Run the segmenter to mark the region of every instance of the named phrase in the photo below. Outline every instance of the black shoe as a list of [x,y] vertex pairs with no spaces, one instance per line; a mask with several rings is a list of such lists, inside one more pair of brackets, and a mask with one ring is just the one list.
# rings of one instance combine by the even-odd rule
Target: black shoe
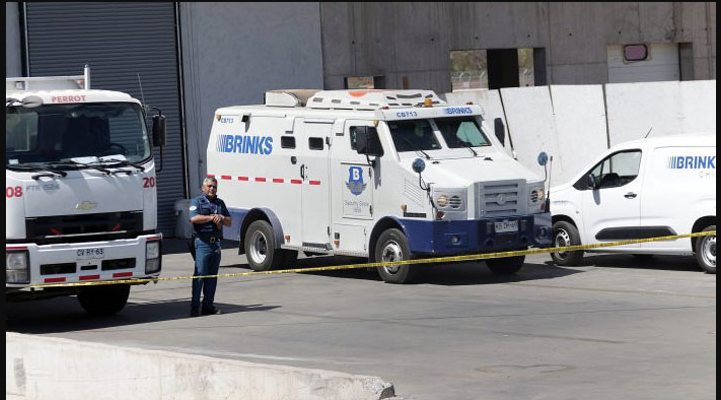
[[200,308],[198,307],[191,307],[190,317],[197,317],[201,315]]
[[209,307],[203,307],[201,313],[203,315],[216,315],[221,314],[220,310],[213,306]]

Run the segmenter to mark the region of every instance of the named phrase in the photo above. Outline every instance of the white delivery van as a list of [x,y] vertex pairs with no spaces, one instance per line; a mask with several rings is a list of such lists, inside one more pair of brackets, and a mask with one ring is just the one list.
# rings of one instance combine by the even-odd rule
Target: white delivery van
[[[690,233],[715,229],[716,209],[716,135],[694,135],[688,134],[638,140],[614,146],[583,169],[571,182],[554,187],[550,190],[555,246],[587,244]],[[716,272],[716,235],[696,238],[653,242],[600,249],[597,251],[627,253],[638,255],[664,254],[669,255],[696,255],[699,265],[710,274]],[[558,265],[577,265],[583,257],[583,252],[554,253],[552,257]]]
[[[78,287],[31,288],[35,285],[129,280],[158,277],[161,267],[161,234],[157,232],[156,170],[144,111],[139,101],[124,93],[89,89],[89,68],[83,76],[6,78],[6,301],[15,301],[77,294],[81,305],[91,314],[106,315],[115,313],[123,308],[128,298],[130,286],[125,284]],[[161,145],[165,135],[164,116],[155,116],[153,130],[156,145]]]
[[[225,201],[232,215],[233,225],[225,229],[225,238],[240,240],[240,251],[246,253],[251,267],[256,270],[292,265],[298,253],[359,256],[378,261],[391,261],[422,257],[523,249],[533,246],[549,246],[552,241],[551,222],[545,199],[544,181],[505,154],[498,139],[489,135],[478,105],[448,106],[431,91],[407,90],[352,90],[348,91],[276,91],[266,93],[264,105],[219,108],[216,112],[208,147],[208,174],[218,180],[220,197]],[[387,282],[404,283],[413,279],[416,269],[410,266],[379,267],[382,278]],[[523,256],[510,259],[489,260],[487,264],[495,273],[514,273],[523,265]]]

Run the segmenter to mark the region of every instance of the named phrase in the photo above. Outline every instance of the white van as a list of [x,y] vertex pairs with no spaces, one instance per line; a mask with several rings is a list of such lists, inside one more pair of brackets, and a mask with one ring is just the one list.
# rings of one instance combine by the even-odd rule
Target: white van
[[[240,240],[240,253],[246,252],[251,267],[256,271],[293,265],[298,253],[359,256],[378,261],[391,261],[422,257],[523,249],[533,246],[550,246],[552,239],[551,221],[545,196],[544,181],[504,153],[499,139],[490,135],[478,105],[448,106],[431,91],[350,90],[346,91],[276,91],[266,93],[265,105],[228,107],[217,109],[208,146],[208,174],[218,179],[219,191],[233,217],[233,225],[225,230],[225,238]],[[386,282],[404,283],[413,279],[416,269],[408,266],[378,268]],[[515,273],[523,264],[523,257],[489,260],[487,264],[495,273]]]
[[[595,160],[570,182],[550,189],[555,246],[587,244],[690,233],[715,229],[716,209],[716,135],[692,135],[688,134],[633,141],[614,146]],[[597,251],[627,253],[638,255],[664,254],[669,255],[695,255],[699,264],[707,273],[716,273],[716,235],[697,238],[653,242],[601,249]],[[584,252],[577,252],[555,253],[551,256],[558,265],[578,265]]]

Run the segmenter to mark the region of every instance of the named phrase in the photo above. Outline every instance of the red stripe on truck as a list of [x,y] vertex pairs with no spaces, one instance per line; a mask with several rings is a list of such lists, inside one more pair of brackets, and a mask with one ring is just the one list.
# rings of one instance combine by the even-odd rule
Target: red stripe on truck
[[293,184],[302,184],[303,181],[302,180],[292,179],[291,182]]
[[238,179],[240,181],[249,181],[249,178],[246,176],[239,176]]
[[274,178],[273,181],[273,183],[284,183],[284,179],[280,178]]
[[44,281],[44,283],[56,283],[65,282],[66,280],[66,278],[46,278]]
[[87,276],[80,276],[79,280],[81,281],[92,280],[100,279],[100,275],[89,275]]
[[128,277],[132,277],[133,273],[131,272],[124,272],[122,273],[117,273],[113,274],[113,278],[119,278]]
[[222,178],[220,179],[225,180],[231,180],[231,176],[226,176],[224,175],[220,177]]
[[266,178],[256,177],[255,180],[257,182],[266,182]]
[[321,183],[321,181],[309,181],[309,184],[312,185],[320,185]]

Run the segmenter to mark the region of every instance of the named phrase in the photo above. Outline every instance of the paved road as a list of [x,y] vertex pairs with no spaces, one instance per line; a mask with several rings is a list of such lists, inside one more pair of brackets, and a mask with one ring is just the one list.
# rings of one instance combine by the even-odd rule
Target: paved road
[[[421,283],[413,285],[386,285],[373,273],[361,270],[230,279],[220,283],[216,301],[223,315],[188,319],[190,281],[173,281],[133,288],[129,306],[116,317],[89,320],[73,298],[8,305],[6,330],[122,345],[171,350],[252,361],[376,375],[394,383],[397,395],[419,400],[430,399],[716,399],[716,277],[699,272],[692,258],[662,256],[641,262],[629,256],[587,256],[585,267],[561,268],[550,264],[548,256],[530,256],[523,270],[514,278],[496,278],[481,264],[424,268]],[[164,276],[192,274],[190,256],[181,252],[164,257]],[[247,271],[246,259],[233,249],[225,249],[220,273]],[[315,258],[300,260],[302,266],[330,265],[350,261],[346,259]],[[167,248],[180,248],[172,241]]]

